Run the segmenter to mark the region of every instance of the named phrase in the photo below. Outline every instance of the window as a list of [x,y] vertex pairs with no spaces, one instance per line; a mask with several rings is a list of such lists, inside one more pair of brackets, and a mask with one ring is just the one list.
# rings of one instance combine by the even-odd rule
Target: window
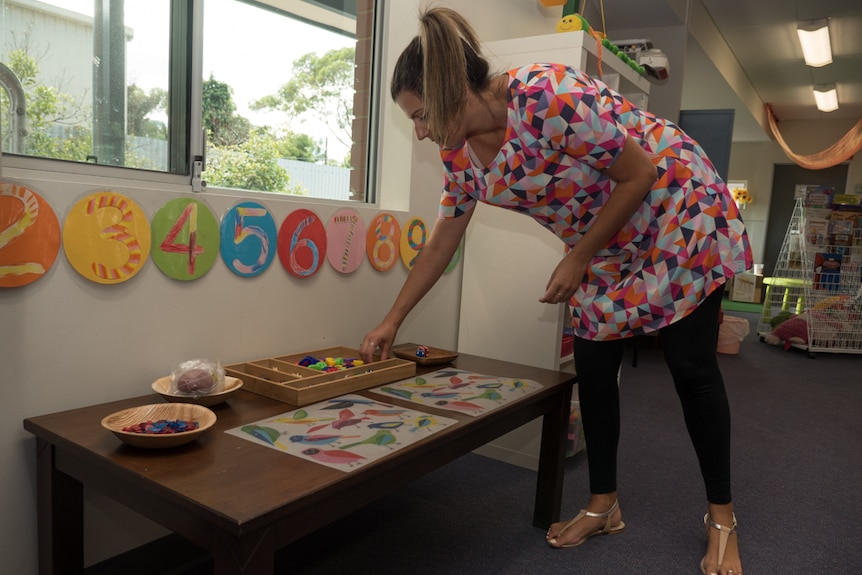
[[159,172],[187,183],[197,175],[195,161],[206,162],[202,177],[210,186],[327,198],[365,201],[366,171],[371,111],[373,0],[268,0],[260,2],[233,0],[0,0],[0,105],[3,153],[12,156],[45,158],[65,161],[61,170],[86,163],[148,171],[135,177],[159,179]]

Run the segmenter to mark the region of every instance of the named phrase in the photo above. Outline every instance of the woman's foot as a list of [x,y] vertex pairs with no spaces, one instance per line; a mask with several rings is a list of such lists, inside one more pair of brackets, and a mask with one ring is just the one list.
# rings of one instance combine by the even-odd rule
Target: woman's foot
[[616,494],[592,495],[589,505],[584,509],[573,519],[566,522],[559,522],[552,524],[547,533],[546,538],[549,545],[555,548],[566,548],[579,546],[592,536],[607,534],[614,534],[622,532],[625,526],[621,519],[621,513],[616,498]]
[[710,504],[708,513],[704,520],[708,536],[708,544],[706,554],[701,563],[701,570],[704,575],[743,575],[738,544],[737,524],[732,504],[722,505]]

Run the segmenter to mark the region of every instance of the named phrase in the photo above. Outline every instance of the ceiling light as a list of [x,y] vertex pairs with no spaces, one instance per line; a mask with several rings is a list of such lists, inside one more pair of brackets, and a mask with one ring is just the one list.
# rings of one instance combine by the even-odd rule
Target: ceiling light
[[837,92],[835,84],[830,84],[828,85],[818,85],[814,87],[814,96],[818,110],[825,112],[830,112],[839,108],[838,103]]
[[801,23],[797,27],[797,31],[802,49],[804,58],[806,64],[813,67],[819,67],[832,63],[832,58],[828,22],[825,18]]

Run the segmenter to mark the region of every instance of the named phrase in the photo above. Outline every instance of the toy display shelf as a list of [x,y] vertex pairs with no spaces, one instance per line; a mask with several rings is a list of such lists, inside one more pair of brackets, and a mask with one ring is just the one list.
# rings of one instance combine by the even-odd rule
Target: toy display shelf
[[758,323],[758,334],[762,342],[782,321],[797,316],[805,317],[806,343],[788,343],[793,347],[806,350],[811,358],[818,352],[862,354],[862,227],[858,218],[853,220],[853,232],[845,245],[837,245],[829,241],[830,234],[815,234],[811,231],[825,226],[816,225],[802,197],[796,199],[796,203],[776,265],[774,276],[763,280],[766,290],[761,316]]
[[370,388],[413,376],[416,372],[416,362],[395,358],[380,361],[378,355],[376,361],[359,366],[328,372],[307,368],[297,364],[307,356],[318,358],[359,358],[359,350],[343,347],[333,347],[313,351],[256,360],[225,366],[226,374],[241,379],[245,390],[299,407],[348,393]]
[[631,68],[609,49],[601,47],[601,60],[602,76],[598,76],[598,67],[599,45],[592,36],[582,30],[577,31],[516,38],[489,42],[485,44],[486,55],[496,64],[506,68],[536,62],[557,62],[567,64],[605,82],[608,86],[625,95],[645,109],[650,86],[649,80]]

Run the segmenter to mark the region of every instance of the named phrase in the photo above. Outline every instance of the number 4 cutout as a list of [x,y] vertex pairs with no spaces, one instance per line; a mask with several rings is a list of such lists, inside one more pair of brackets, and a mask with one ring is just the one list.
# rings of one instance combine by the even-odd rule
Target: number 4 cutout
[[171,278],[181,280],[192,280],[201,277],[213,266],[218,256],[219,236],[219,227],[216,218],[206,205],[195,199],[178,198],[168,202],[157,212],[152,221],[153,236],[157,242],[161,238],[158,250],[153,250],[153,260],[162,271]]

